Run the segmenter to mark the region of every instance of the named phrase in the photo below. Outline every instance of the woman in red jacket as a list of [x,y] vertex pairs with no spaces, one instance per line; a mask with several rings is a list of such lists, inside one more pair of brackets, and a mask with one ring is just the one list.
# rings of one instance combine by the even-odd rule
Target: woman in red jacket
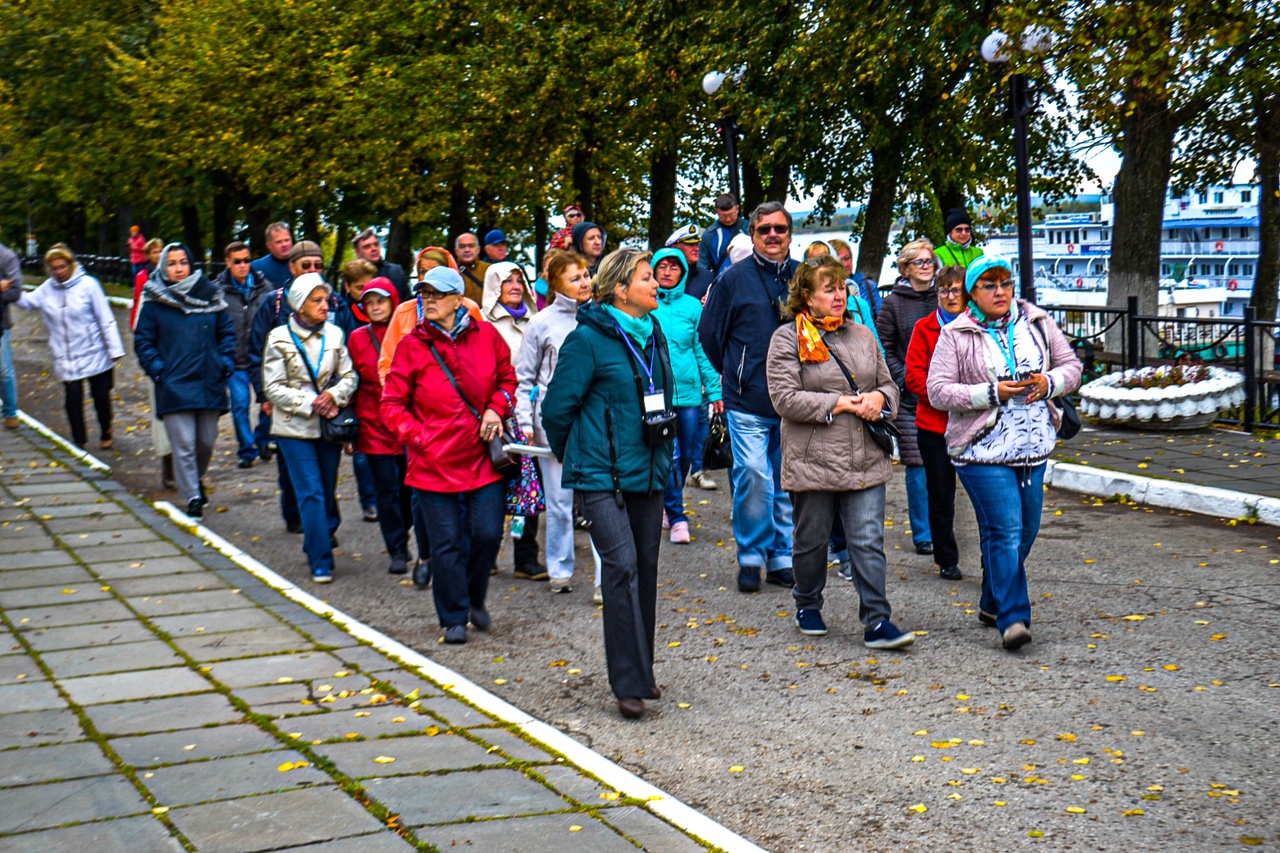
[[380,410],[383,421],[408,451],[407,484],[414,488],[421,514],[432,519],[430,542],[434,600],[446,643],[465,643],[468,619],[477,630],[488,630],[491,619],[484,606],[490,572],[501,544],[505,510],[505,480],[490,461],[487,443],[500,435],[502,420],[512,416],[517,381],[507,344],[492,325],[474,320],[463,303],[464,282],[457,270],[441,266],[428,271],[419,287],[423,306],[423,321],[399,342],[383,389]]
[[935,280],[939,308],[916,322],[908,348],[905,363],[905,385],[918,399],[917,419],[917,442],[925,471],[930,524],[935,559],[943,579],[957,581],[962,579],[954,528],[956,473],[949,456],[944,435],[948,418],[947,413],[933,408],[928,401],[927,381],[930,364],[942,327],[964,311],[967,300],[964,284],[965,269],[952,265],[941,270]]

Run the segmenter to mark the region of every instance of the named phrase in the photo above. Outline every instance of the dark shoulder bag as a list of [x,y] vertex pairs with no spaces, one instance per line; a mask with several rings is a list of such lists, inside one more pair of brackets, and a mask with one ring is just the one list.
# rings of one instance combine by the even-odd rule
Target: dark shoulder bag
[[[888,456],[893,457],[897,448],[897,442],[900,438],[900,432],[891,421],[883,418],[875,421],[863,420],[867,433],[871,438]],[[842,362],[836,353],[834,347],[828,347],[828,352],[839,367],[855,396],[862,393],[852,375]]]
[[[358,435],[359,420],[353,404],[340,407],[338,414],[332,418],[320,418],[321,439],[333,444],[343,445],[355,442]],[[298,346],[301,359],[315,388],[320,394],[318,379],[305,352]],[[325,392],[339,380],[336,369],[325,388]]]
[[[497,436],[487,442],[488,456],[493,467],[500,475],[509,476],[518,473],[521,463],[504,449],[504,445],[517,443],[504,423]],[[466,397],[451,371],[444,361],[433,342],[428,347],[450,383],[464,404],[478,422],[483,422],[482,414]]]
[[[1082,424],[1080,416],[1074,402],[1067,394],[1054,399],[1054,403],[1059,407],[1060,419],[1057,429],[1057,437],[1061,440],[1069,440],[1073,438],[1080,432]],[[1041,336],[1044,343],[1046,353],[1051,356],[1052,349],[1043,330],[1041,330]],[[1050,364],[1048,369],[1052,369],[1058,365]]]

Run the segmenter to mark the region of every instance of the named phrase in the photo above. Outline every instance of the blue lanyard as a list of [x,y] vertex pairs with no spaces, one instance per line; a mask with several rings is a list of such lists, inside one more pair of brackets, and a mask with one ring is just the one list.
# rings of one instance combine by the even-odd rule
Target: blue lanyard
[[654,359],[656,355],[656,342],[654,342],[651,352],[649,364],[646,366],[641,355],[637,351],[627,334],[623,330],[616,320],[612,320],[624,342],[639,365],[645,372],[648,382],[648,394],[653,394],[657,392],[653,381],[653,371]]
[[424,318],[424,312],[423,297],[419,294],[416,298],[416,311],[418,324],[421,324]]
[[[301,356],[311,370],[313,376],[318,384],[319,379],[320,367],[312,364],[302,343],[290,327],[289,332]],[[322,330],[320,350],[317,365],[322,365],[325,351],[325,338]],[[319,394],[319,388],[315,389]]]
[[1009,369],[1009,376],[1012,378],[1017,376],[1017,369],[1014,348],[1014,321],[1011,319],[1008,329],[1008,338],[1007,343],[1003,340],[994,328],[988,328],[988,332],[999,348]]

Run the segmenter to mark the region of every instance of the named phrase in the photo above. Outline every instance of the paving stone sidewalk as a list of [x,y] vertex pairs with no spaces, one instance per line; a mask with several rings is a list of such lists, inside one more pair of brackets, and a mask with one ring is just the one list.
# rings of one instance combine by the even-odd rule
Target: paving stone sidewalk
[[1280,497],[1280,440],[1259,433],[1253,434],[1222,429],[1210,429],[1186,432],[1166,432],[1117,429],[1091,429],[1082,432],[1073,440],[1059,443],[1053,458],[1060,461],[1119,471],[1142,476],[1272,497]]
[[92,850],[97,853],[195,850],[228,852],[279,850],[376,853],[461,847],[488,853],[547,853],[705,850],[704,846],[590,776],[278,593],[103,476],[84,468],[26,427],[0,431],[0,827],[0,849],[13,853]]

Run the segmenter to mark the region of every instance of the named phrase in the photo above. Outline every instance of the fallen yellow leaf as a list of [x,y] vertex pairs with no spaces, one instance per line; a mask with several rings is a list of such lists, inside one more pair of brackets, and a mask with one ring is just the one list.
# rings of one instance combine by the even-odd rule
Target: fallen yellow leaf
[[161,815],[167,813],[170,807],[164,806],[152,808],[152,813],[157,815]]
[[1104,680],[1111,682],[1118,682],[1127,681],[1127,677],[1119,675],[1108,675]]
[[923,804],[915,804],[917,805],[910,806],[908,810],[918,813],[923,813],[927,811],[927,807]]
[[1133,614],[1122,617],[1124,621],[1144,621],[1148,618],[1144,615],[1138,614]]
[[1141,816],[1145,814],[1144,810],[1138,808],[1133,809],[1122,811],[1122,815],[1127,817],[1130,816]]
[[1086,813],[1086,809],[1076,806],[1071,807],[1067,807],[1066,810],[1067,813],[1076,814],[1082,814]]
[[582,826],[578,825],[571,825],[568,829],[568,831],[573,832],[577,832],[582,830]]
[[734,773],[740,773],[744,771],[745,767],[740,765],[736,765],[729,768],[729,772]]
[[1064,733],[1057,736],[1057,740],[1061,741],[1070,742],[1077,742],[1077,735],[1070,733]]
[[916,763],[923,762],[927,759],[922,755],[916,755],[911,758],[911,761]]
[[386,764],[393,763],[396,759],[390,756],[378,756],[373,759],[373,762],[381,764]]

